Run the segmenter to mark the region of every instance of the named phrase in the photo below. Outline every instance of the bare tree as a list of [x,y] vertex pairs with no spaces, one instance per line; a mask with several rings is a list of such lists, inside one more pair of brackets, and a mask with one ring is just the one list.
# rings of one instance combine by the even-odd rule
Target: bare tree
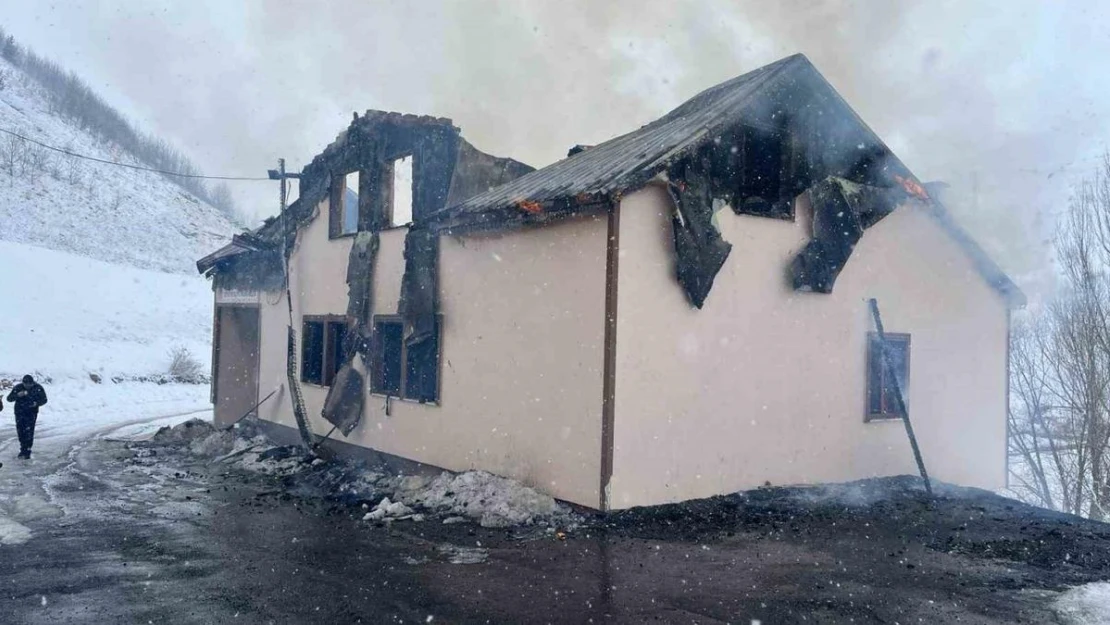
[[[51,113],[67,119],[76,126],[91,133],[113,152],[112,158],[117,161],[125,154],[151,167],[168,172],[164,177],[213,206],[228,198],[217,198],[218,188],[210,188],[200,179],[178,175],[194,176],[200,173],[194,164],[182,153],[166,142],[141,132],[123,115],[95,92],[80,77],[17,43],[14,38],[0,30],[0,55],[21,69],[18,73],[25,84],[32,80],[45,96]],[[232,207],[223,210],[229,216],[236,217]]]
[[11,135],[7,135],[2,145],[0,145],[0,157],[3,161],[3,165],[7,171],[9,176],[13,178],[16,176],[16,166],[22,164],[26,145],[24,140],[18,137]]
[[31,144],[27,146],[25,154],[26,176],[32,184],[35,184],[43,173],[46,173],[49,167],[49,156],[46,150],[39,146]]
[[1110,155],[1077,190],[1054,241],[1065,285],[1057,297],[1038,313],[1032,313],[1030,319],[1015,325],[1011,347],[1011,453],[1021,460],[1013,474],[1016,490],[1029,500],[1045,506],[1104,520],[1110,510],[1110,276],[1106,273],[1110,267]]
[[242,221],[239,215],[238,210],[229,186],[225,183],[220,183],[213,186],[210,195],[210,203],[216,208],[233,221],[238,222]]

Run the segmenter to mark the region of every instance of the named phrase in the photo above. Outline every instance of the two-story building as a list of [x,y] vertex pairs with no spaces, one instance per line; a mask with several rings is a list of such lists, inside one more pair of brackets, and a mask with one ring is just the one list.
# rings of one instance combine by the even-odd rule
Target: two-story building
[[[518,479],[569,502],[605,509],[676,501],[764,485],[839,481],[917,471],[898,412],[892,377],[901,383],[926,464],[940,480],[987,488],[1005,485],[1009,310],[1022,303],[1021,293],[803,56],[799,54],[713,87],[640,129],[591,147],[577,146],[566,159],[535,171],[513,160],[488,156],[468,144],[449,120],[369,111],[300,172],[300,197],[281,215],[197,263],[215,282],[214,398],[217,421],[228,422],[251,410],[275,432],[345,450],[454,470],[482,469]],[[868,301],[875,298],[886,322],[890,367],[881,360]]]

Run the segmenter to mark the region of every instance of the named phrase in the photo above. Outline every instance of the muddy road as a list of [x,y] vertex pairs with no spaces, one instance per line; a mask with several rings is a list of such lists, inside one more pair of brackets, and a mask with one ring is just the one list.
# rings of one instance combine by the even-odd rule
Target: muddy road
[[30,536],[23,543],[0,545],[0,621],[14,623],[590,623],[764,623],[1057,622],[1051,600],[1065,587],[1110,577],[1110,533],[1101,525],[1039,512],[993,496],[954,492],[937,503],[926,502],[908,482],[888,481],[886,495],[876,501],[871,493],[771,490],[601,518],[584,517],[582,526],[562,534],[525,528],[487,529],[470,522],[444,524],[441,517],[379,525],[363,521],[364,507],[316,488],[311,466],[297,476],[280,477],[229,469],[225,464],[182,454],[165,454],[103,437],[75,445],[57,461],[27,475],[27,492],[37,492],[53,512],[24,518]]

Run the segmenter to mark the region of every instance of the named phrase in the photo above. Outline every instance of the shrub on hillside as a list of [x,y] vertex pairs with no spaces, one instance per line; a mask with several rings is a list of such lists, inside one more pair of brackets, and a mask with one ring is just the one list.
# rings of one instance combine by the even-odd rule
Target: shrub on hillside
[[190,350],[182,346],[178,346],[171,350],[170,355],[171,359],[167,374],[177,381],[186,382],[195,382],[203,379],[203,366],[199,360],[194,356]]

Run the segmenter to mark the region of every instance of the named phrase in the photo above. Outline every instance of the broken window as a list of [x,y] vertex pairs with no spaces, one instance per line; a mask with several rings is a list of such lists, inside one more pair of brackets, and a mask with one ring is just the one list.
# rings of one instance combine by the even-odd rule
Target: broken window
[[867,367],[867,420],[893,418],[901,418],[896,396],[895,380],[904,400],[908,405],[908,390],[910,351],[910,334],[885,333],[886,347],[895,377],[891,378],[890,371],[883,359],[882,346],[878,333],[869,333],[868,338]]
[[406,370],[404,394],[404,398],[424,402],[438,402],[438,383],[439,345],[438,328],[437,324],[430,337],[406,348],[405,358]]
[[782,203],[783,189],[782,171],[784,167],[784,140],[781,134],[758,128],[744,126],[742,130],[742,156],[741,179],[736,212],[741,213],[781,217],[792,211],[792,202]]
[[406,225],[412,223],[413,213],[413,159],[411,155],[392,161],[392,201],[390,219],[390,225],[394,227]]
[[346,334],[346,325],[342,318],[305,318],[303,325],[303,337],[301,371],[301,378],[303,382],[317,385],[330,386],[344,359],[343,347]]
[[325,385],[331,386],[337,372],[345,362],[346,354],[344,348],[347,328],[344,322],[329,321],[327,325],[327,352],[324,375]]
[[304,320],[301,371],[302,382],[321,385],[323,381],[324,326],[323,322]]
[[359,171],[354,171],[340,178],[333,189],[330,201],[330,218],[329,231],[332,238],[355,234],[358,230],[359,212],[359,192],[361,175]]
[[423,402],[438,402],[439,378],[439,353],[438,318],[431,337],[410,346],[405,344],[402,318],[391,316],[379,316],[374,319],[374,348],[371,361],[371,392]]
[[400,319],[392,319],[386,320],[375,318],[374,327],[375,344],[372,359],[372,381],[371,388],[372,392],[392,396],[400,396],[402,377],[403,343],[403,326]]

